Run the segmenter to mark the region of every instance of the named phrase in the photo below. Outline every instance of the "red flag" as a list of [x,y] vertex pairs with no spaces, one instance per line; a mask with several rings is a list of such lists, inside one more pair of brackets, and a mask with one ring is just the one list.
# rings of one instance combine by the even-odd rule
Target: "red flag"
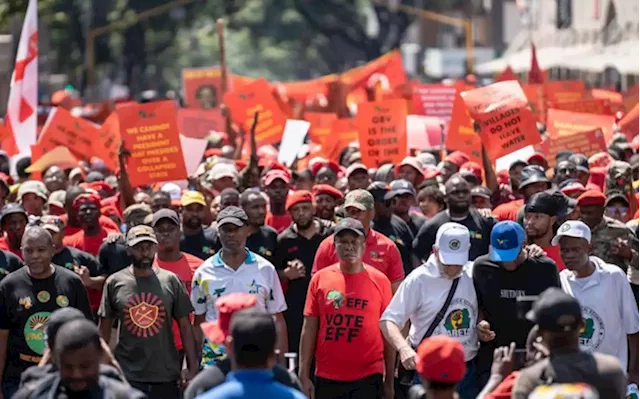
[[3,149],[10,155],[21,153],[30,153],[32,145],[36,144],[37,128],[37,121],[38,59],[37,0],[29,0],[26,14],[20,38],[13,75],[11,81],[9,98],[7,108],[6,123],[12,134],[2,144]]
[[496,78],[495,81],[497,82],[513,80],[518,80],[518,77],[510,67],[511,66],[507,66]]
[[540,84],[544,83],[544,75],[542,70],[540,69],[537,58],[535,45],[532,42],[531,47],[531,66],[528,75],[528,84]]

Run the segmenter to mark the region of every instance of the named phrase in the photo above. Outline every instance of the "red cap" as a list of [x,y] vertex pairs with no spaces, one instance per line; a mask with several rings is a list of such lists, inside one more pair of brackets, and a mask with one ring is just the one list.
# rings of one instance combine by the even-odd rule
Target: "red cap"
[[527,158],[527,163],[531,164],[533,161],[537,161],[542,164],[546,164],[546,160],[545,155],[539,152],[536,152]]
[[425,180],[429,180],[434,179],[438,176],[441,175],[441,171],[435,166],[431,165],[426,165],[423,172],[424,178]]
[[496,175],[498,183],[501,185],[508,185],[510,181],[510,178],[508,170],[499,170]]
[[72,204],[73,208],[78,209],[81,205],[89,203],[93,203],[99,210],[101,207],[101,200],[99,196],[95,194],[86,193],[80,195],[76,197]]
[[423,176],[424,176],[423,166],[422,165],[419,160],[415,157],[405,157],[400,164],[396,165],[395,170],[396,175],[398,175],[401,167],[407,165],[412,167],[417,171]]
[[113,190],[112,187],[107,184],[106,182],[102,181],[94,181],[96,182],[87,183],[86,186],[88,188],[94,190],[98,192],[102,190],[106,191],[110,194]]
[[313,190],[314,196],[320,195],[321,194],[325,194],[335,198],[336,199],[343,199],[344,197],[343,193],[339,190],[332,186],[327,184],[318,184],[313,186]]
[[437,335],[426,339],[420,344],[417,350],[416,363],[416,369],[420,376],[429,381],[433,381],[445,383],[457,383],[462,380],[466,372],[466,368],[464,350],[460,342],[450,337],[442,335]]
[[284,181],[285,183],[289,184],[290,182],[290,178],[289,174],[284,171],[276,169],[269,171],[265,176],[265,186],[268,186],[274,182],[275,180],[280,179]]
[[457,165],[459,169],[462,165],[470,160],[469,156],[463,152],[459,151],[455,151],[450,154],[447,155],[444,159],[445,162],[450,162],[456,165]]
[[218,310],[218,321],[202,323],[200,326],[205,336],[211,341],[219,344],[224,342],[226,338],[230,333],[229,329],[232,316],[234,312],[244,309],[252,308],[256,305],[257,301],[254,295],[246,293],[231,293],[216,300],[215,305]]
[[577,200],[579,206],[584,206],[595,205],[604,206],[606,201],[606,197],[601,191],[593,190],[588,190],[579,196]]
[[285,206],[287,211],[293,206],[300,203],[313,202],[313,195],[310,191],[306,190],[299,190],[295,191],[287,197],[286,206]]
[[466,173],[473,174],[478,180],[482,180],[482,167],[477,163],[472,161],[468,161],[463,164],[460,168],[460,173]]
[[215,156],[221,156],[222,154],[222,149],[218,148],[210,148],[206,150],[204,154],[205,156],[205,158],[207,158]]
[[608,168],[606,167],[590,167],[589,173],[590,173],[588,182],[587,186],[588,190],[590,184],[592,188],[597,188],[601,191],[603,191],[605,185]]
[[340,173],[340,167],[336,162],[332,161],[325,161],[323,162],[315,162],[311,168],[311,172],[313,176],[317,175],[317,174],[321,168],[326,167],[330,168],[336,175]]
[[580,195],[587,191],[587,188],[579,182],[573,182],[568,184],[560,190],[563,193],[568,196],[572,195],[570,194],[580,193]]

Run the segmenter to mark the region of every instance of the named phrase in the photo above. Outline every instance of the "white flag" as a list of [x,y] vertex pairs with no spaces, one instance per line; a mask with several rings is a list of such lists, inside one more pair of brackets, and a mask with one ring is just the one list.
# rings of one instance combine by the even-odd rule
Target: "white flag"
[[2,147],[11,155],[20,154],[30,154],[30,146],[36,143],[37,130],[38,82],[38,38],[37,15],[37,0],[29,0],[28,6],[20,38],[15,65],[11,81],[10,92],[7,110],[6,124],[12,132],[15,146],[10,143]]

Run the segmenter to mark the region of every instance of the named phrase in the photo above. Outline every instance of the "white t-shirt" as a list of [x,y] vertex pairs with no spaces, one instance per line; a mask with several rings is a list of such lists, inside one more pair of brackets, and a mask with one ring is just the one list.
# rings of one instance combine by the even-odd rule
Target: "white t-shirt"
[[580,339],[581,350],[608,354],[616,357],[620,360],[623,370],[627,370],[627,335],[638,333],[639,329],[639,312],[631,288],[623,271],[617,266],[606,263],[599,258],[591,256],[590,260],[596,267],[595,271],[590,276],[583,278],[577,278],[573,272],[567,269],[560,273],[561,288],[580,302],[582,313],[586,323],[586,328],[581,332]]
[[[392,321],[401,328],[410,320],[411,324],[409,335],[410,342],[415,347],[423,337],[431,323],[445,302],[453,281],[442,276],[432,254],[425,263],[411,272],[400,285],[392,300],[382,315],[381,320]],[[464,267],[454,296],[442,320],[431,335],[447,335],[458,340],[464,346],[466,362],[477,356],[478,342],[476,325],[478,321],[478,308],[476,294],[472,277],[472,262],[468,262]]]

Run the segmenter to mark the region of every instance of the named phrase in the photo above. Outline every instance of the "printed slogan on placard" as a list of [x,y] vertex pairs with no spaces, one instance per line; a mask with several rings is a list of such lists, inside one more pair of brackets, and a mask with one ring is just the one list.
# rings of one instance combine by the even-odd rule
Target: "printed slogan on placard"
[[357,120],[359,141],[363,163],[370,167],[377,167],[386,163],[400,163],[405,156],[407,146],[406,123],[407,110],[405,101],[401,99],[394,99],[375,102],[364,103],[360,105]]

